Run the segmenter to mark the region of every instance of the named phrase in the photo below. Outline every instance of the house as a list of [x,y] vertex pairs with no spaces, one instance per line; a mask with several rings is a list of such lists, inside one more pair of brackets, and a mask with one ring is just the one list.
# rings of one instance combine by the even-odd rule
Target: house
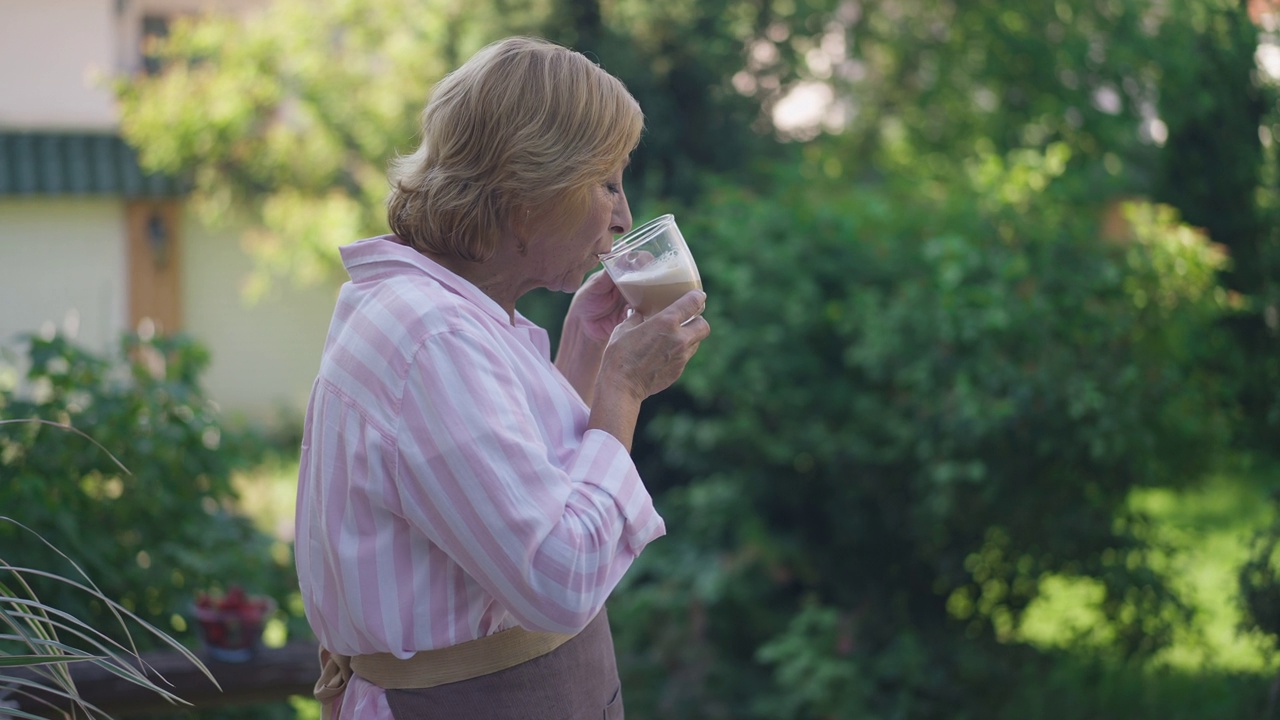
[[262,423],[300,419],[316,370],[337,286],[301,290],[286,289],[252,305],[243,300],[240,288],[250,264],[236,232],[209,232],[185,212],[181,185],[172,179],[142,173],[132,150],[120,139],[114,99],[104,80],[114,74],[146,72],[143,37],[160,32],[179,14],[207,11],[252,12],[265,0],[5,0],[0,6],[0,309],[0,348],[14,349],[22,333],[60,328],[94,351],[112,350],[123,332],[142,326],[189,333],[211,350],[212,362],[204,386],[227,416]]

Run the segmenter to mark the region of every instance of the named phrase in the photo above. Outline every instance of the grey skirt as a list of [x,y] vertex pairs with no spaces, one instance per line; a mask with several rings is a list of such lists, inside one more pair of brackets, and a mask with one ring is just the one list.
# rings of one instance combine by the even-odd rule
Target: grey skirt
[[387,700],[395,720],[622,720],[624,715],[614,647],[606,612],[602,609],[583,631],[548,654],[499,672],[432,688],[386,691]]

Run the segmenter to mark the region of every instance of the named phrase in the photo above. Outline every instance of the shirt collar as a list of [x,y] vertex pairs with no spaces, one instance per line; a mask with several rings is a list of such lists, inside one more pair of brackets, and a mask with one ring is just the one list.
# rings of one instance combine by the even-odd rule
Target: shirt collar
[[[511,319],[506,310],[472,283],[410,247],[394,235],[383,235],[357,241],[339,248],[343,264],[353,282],[357,283],[374,281],[394,276],[419,273],[429,276],[449,291],[472,303],[486,314],[507,325],[511,325]],[[538,327],[517,311],[515,319],[515,327]]]

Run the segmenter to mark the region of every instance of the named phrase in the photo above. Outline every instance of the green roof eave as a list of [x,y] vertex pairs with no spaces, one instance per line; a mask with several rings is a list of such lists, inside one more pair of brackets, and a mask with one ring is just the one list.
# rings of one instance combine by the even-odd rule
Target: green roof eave
[[179,179],[161,174],[144,172],[138,163],[136,152],[117,135],[108,133],[50,131],[26,131],[0,130],[0,197],[67,196],[122,196],[128,198],[174,197],[184,195],[187,189]]

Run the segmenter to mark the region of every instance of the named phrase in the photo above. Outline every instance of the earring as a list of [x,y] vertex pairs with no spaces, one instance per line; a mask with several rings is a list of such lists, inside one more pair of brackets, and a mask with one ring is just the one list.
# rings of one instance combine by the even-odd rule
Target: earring
[[[516,240],[518,254],[522,257],[527,256],[527,247],[523,239],[517,235]],[[523,231],[527,229],[528,223],[531,216],[531,209],[526,208],[524,227],[520,229]]]

